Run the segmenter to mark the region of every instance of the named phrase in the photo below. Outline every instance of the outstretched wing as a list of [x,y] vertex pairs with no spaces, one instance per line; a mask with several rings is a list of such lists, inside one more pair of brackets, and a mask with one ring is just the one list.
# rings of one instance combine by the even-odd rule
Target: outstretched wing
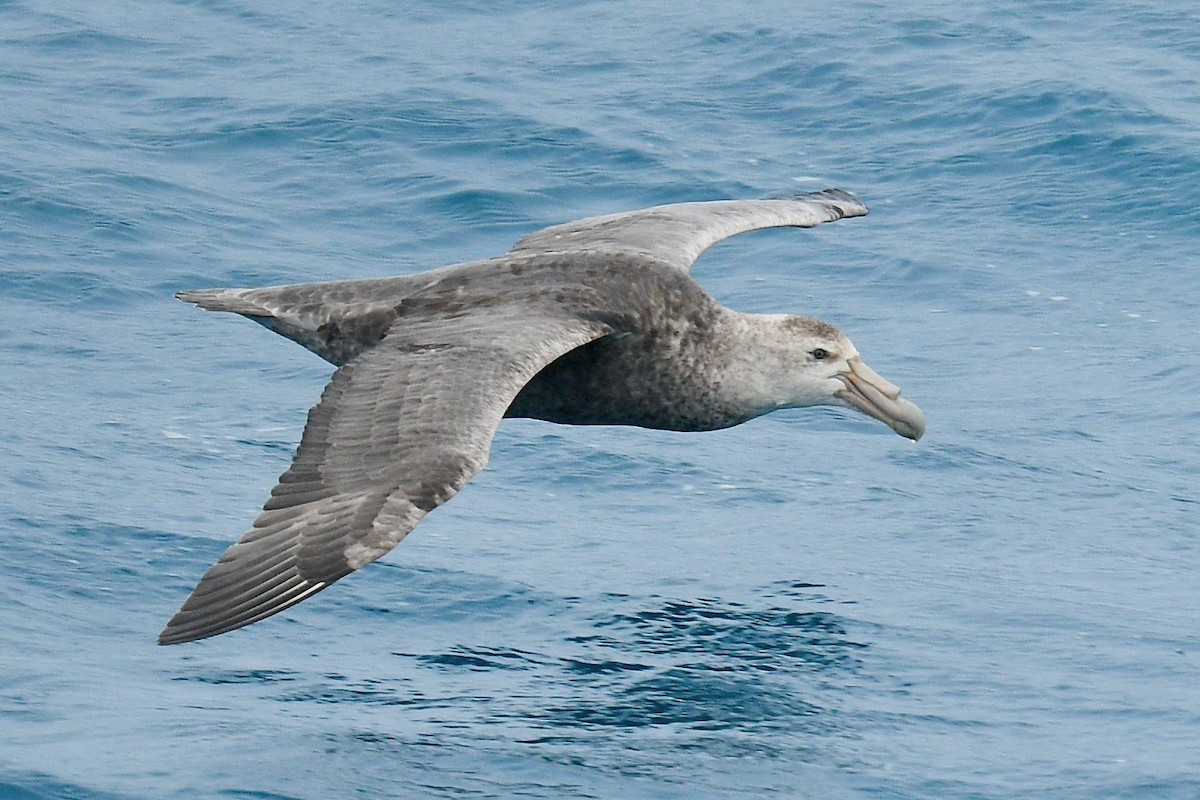
[[298,452],[248,533],[210,569],[160,635],[159,644],[173,644],[205,638],[251,624],[299,602],[393,549],[430,510],[447,501],[486,464],[494,433],[510,401],[539,370],[558,356],[609,332],[602,324],[570,318],[530,315],[527,310],[502,305],[448,318],[400,319],[380,344],[338,369],[308,419]]
[[687,271],[704,250],[723,239],[752,230],[775,227],[810,227],[848,217],[865,216],[869,209],[852,195],[837,189],[828,189],[789,199],[739,200],[672,204],[619,214],[589,218],[544,229],[520,239],[511,251],[510,255],[530,255],[540,253],[608,252],[646,255]]

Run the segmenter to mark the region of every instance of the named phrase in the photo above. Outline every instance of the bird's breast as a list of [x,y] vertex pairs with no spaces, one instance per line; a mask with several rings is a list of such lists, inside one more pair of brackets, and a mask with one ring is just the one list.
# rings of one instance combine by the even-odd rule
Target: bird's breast
[[523,388],[506,412],[506,416],[538,419],[565,424],[592,425],[626,425],[665,430],[696,431],[724,428],[746,419],[721,399],[722,360],[695,335],[668,328],[634,333],[613,334],[573,350],[548,365]]

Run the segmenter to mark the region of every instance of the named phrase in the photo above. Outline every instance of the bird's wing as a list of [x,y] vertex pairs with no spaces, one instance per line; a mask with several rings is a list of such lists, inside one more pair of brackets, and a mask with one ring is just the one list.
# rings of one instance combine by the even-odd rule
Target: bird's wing
[[687,271],[705,249],[726,238],[753,230],[775,227],[810,227],[847,217],[865,216],[869,211],[857,198],[841,190],[828,189],[789,199],[735,200],[671,204],[619,214],[589,218],[547,228],[524,237],[510,250],[510,255],[529,255],[547,253],[599,252],[629,253],[648,256]]
[[514,396],[543,367],[559,356],[609,332],[601,323],[502,305],[448,318],[400,319],[379,345],[338,369],[310,416],[292,465],[282,476],[250,531],[212,566],[158,638],[161,645],[206,638],[250,624],[297,603],[393,549],[427,512],[448,500],[485,465],[496,428]]

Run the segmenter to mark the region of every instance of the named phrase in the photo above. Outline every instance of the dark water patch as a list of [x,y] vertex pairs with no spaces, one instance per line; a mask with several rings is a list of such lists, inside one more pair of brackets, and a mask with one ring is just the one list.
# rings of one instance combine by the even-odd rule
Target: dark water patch
[[[393,656],[439,677],[435,682],[403,669],[404,678],[327,676],[278,697],[280,701],[403,707],[437,711],[442,726],[458,724],[479,732],[494,726],[529,731],[522,740],[559,739],[560,744],[606,730],[631,732],[660,728],[688,731],[688,736],[745,736],[750,730],[827,731],[839,725],[839,692],[861,667],[861,653],[868,645],[851,633],[852,625],[835,614],[794,607],[829,602],[809,583],[778,582],[758,593],[759,601],[731,602],[715,598],[676,600],[615,594],[600,598],[565,598],[543,604],[537,615],[524,615],[522,605],[509,603],[520,594],[490,592],[486,605],[497,622],[488,624],[497,643],[453,643],[441,648],[392,651]],[[461,593],[441,573],[430,573],[425,577],[439,586],[423,593],[419,609],[385,612],[405,614],[407,637],[445,639],[443,603]],[[736,742],[722,739],[710,747],[737,750]],[[505,639],[520,639],[525,646],[503,645]],[[528,646],[535,636],[541,640],[536,650]],[[750,749],[766,753],[761,742]],[[710,746],[693,743],[698,751]],[[536,707],[526,700],[537,696]],[[781,753],[795,745],[781,745]]]
[[417,654],[397,652],[392,655],[414,659],[422,665],[438,668],[477,670],[528,670],[544,666],[546,659],[533,653],[507,648],[457,646],[447,652],[432,654]]
[[798,727],[797,718],[818,715],[822,709],[801,699],[789,687],[773,686],[763,680],[732,669],[723,672],[701,665],[686,665],[660,671],[653,676],[618,689],[607,702],[572,705],[548,709],[543,720],[552,726],[633,728],[668,726],[680,726],[700,731],[742,729],[762,724],[777,725],[793,730]]
[[[567,670],[584,675],[603,675],[635,671],[644,671],[654,669],[649,664],[612,660],[589,660],[569,658],[563,660],[563,665]],[[597,641],[600,637],[573,637],[571,641]],[[608,639],[609,644],[616,641]]]
[[824,584],[819,584],[802,581],[780,581],[770,585],[765,596],[784,596],[792,599],[813,602],[829,602],[828,598],[824,593],[811,591],[813,590],[826,588]]
[[[698,734],[707,731],[730,732],[777,726],[782,730],[818,730],[836,726],[837,687],[857,671],[861,651],[869,645],[852,638],[845,621],[833,614],[707,598],[696,600],[669,600],[611,595],[603,603],[589,602],[582,607],[634,606],[626,612],[590,618],[591,632],[568,635],[558,647],[548,646],[548,651],[567,651],[555,658],[535,657],[540,682],[554,687],[545,711],[523,715],[536,726],[574,730],[576,735],[604,729],[625,730],[672,727]],[[782,584],[763,595],[814,599],[807,585]],[[507,720],[511,713],[500,709],[496,717]]]
[[450,704],[446,699],[432,700],[424,697],[405,681],[369,678],[353,680],[340,676],[326,676],[318,681],[309,681],[303,686],[275,696],[274,700],[284,703],[306,703],[344,705],[362,705],[380,707],[418,707],[423,708],[444,707]]
[[257,438],[239,438],[234,440],[235,444],[279,453],[292,454],[296,449],[296,441],[289,439],[285,439],[281,440],[277,439]]
[[211,685],[246,685],[271,686],[283,683],[291,683],[301,679],[301,673],[289,670],[255,669],[251,670],[212,670],[200,671],[173,677],[173,681],[188,682]]
[[700,599],[695,601],[667,601],[661,608],[620,615],[597,621],[596,626],[638,650],[652,653],[696,656],[705,663],[720,669],[733,667],[755,671],[772,671],[804,665],[813,668],[854,667],[857,652],[867,645],[851,640],[841,618],[823,611],[798,611],[782,607],[752,609],[741,603],[722,602],[712,599]]

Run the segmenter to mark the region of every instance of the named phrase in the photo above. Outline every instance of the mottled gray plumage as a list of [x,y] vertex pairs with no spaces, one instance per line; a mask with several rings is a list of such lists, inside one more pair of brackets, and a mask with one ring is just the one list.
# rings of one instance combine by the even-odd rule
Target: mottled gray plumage
[[[762,227],[815,225],[868,211],[844,191],[828,190],[793,199],[679,204],[570,223],[527,235],[506,256],[397,278],[310,284],[259,289],[215,289],[180,293],[179,298],[207,309],[240,313],[292,339],[339,367],[312,411],[292,465],[282,476],[250,531],[209,570],[158,639],[163,644],[191,641],[236,629],[287,608],[391,550],[427,513],[450,498],[485,465],[496,428],[504,415],[576,424],[624,424],[679,430],[722,428],[794,402],[770,400],[764,405],[732,378],[746,372],[746,348],[765,347],[775,356],[777,335],[815,337],[857,360],[851,344],[827,323],[791,316],[763,329],[714,301],[687,273],[703,249],[728,236]],[[869,407],[866,412],[913,436]]]

